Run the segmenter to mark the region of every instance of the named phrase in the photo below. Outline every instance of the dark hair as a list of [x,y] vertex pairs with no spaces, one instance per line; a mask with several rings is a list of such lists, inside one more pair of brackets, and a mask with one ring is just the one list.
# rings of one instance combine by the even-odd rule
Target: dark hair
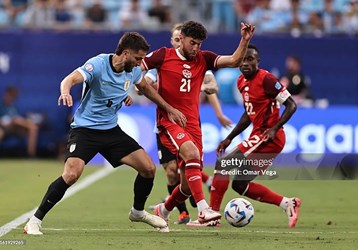
[[195,39],[204,40],[207,38],[207,31],[205,27],[201,24],[197,22],[193,21],[186,21],[183,25],[181,30],[181,34],[185,35],[183,36],[191,37]]
[[289,55],[288,58],[290,58],[295,61],[299,64],[301,64],[301,62],[300,57],[299,57],[295,55]]
[[257,47],[253,44],[249,44],[248,47],[248,49],[252,49],[256,51],[259,56],[259,51]]
[[118,43],[117,47],[115,51],[115,54],[120,55],[123,51],[124,50],[129,49],[134,51],[137,52],[140,50],[147,51],[145,52],[149,51],[149,45],[146,40],[142,35],[137,32],[125,32],[123,36],[120,39]]

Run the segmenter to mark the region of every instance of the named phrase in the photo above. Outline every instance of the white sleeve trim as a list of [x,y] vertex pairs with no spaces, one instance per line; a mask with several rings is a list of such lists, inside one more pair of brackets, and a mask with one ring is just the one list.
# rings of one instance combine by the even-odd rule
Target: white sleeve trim
[[141,74],[139,79],[136,83],[135,81],[134,84],[138,84],[142,81],[143,77],[143,75]]
[[77,67],[77,69],[82,76],[83,76],[84,80],[85,83],[87,79],[87,77],[83,69],[79,67],[78,69]]
[[280,92],[276,97],[275,99],[281,104],[283,104],[291,95],[286,88],[285,90]]
[[157,80],[156,76],[155,76],[150,72],[149,72],[145,74],[145,76],[151,79],[154,84]]

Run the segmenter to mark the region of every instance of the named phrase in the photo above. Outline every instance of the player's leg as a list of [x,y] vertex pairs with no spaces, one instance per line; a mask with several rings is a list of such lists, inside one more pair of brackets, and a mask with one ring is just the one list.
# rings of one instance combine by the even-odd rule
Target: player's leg
[[[275,205],[279,206],[285,210],[289,219],[289,227],[294,227],[298,219],[298,215],[300,204],[301,202],[299,198],[291,198],[285,197],[273,191],[267,187],[261,184],[251,181],[257,177],[257,175],[253,175],[249,176],[245,175],[246,176],[235,176],[232,185],[233,190],[240,194],[250,198],[258,201]],[[244,159],[253,159],[258,160],[262,162],[272,162],[277,155],[282,150],[284,143],[279,140],[284,140],[284,136],[282,139],[282,134],[278,134],[278,139],[274,141],[264,142],[255,149],[251,151],[253,153],[247,154],[247,158],[241,158]],[[247,170],[254,170],[258,168],[261,170],[264,170],[268,168],[270,164],[261,166],[254,166],[249,164],[244,166]],[[242,143],[238,146],[241,151],[245,153],[247,149]]]
[[[180,183],[180,177],[178,171],[177,159],[176,155],[172,153],[164,146],[160,140],[158,133],[157,135],[157,143],[159,160],[165,171],[167,179],[167,188],[169,195],[171,195],[173,191]],[[176,206],[179,212],[178,224],[185,224],[190,221],[189,211],[187,209],[185,202],[181,203]]]
[[85,164],[97,153],[96,146],[92,147],[88,145],[87,139],[93,137],[95,133],[89,130],[76,129],[70,131],[70,134],[67,149],[66,160],[62,176],[61,176],[51,183],[40,204],[34,215],[30,218],[29,222],[25,225],[24,232],[28,234],[43,234],[40,230],[42,221],[46,214],[61,200],[68,188],[76,182],[80,177],[83,171]]
[[167,222],[157,216],[150,214],[144,210],[146,201],[152,190],[156,168],[156,167],[149,155],[146,153],[136,141],[125,133],[118,127],[110,145],[113,147],[105,151],[100,151],[105,158],[115,167],[125,163],[135,169],[138,173],[134,182],[134,199],[132,207],[129,214],[129,219],[134,222],[144,222],[156,228],[162,228],[167,226]]

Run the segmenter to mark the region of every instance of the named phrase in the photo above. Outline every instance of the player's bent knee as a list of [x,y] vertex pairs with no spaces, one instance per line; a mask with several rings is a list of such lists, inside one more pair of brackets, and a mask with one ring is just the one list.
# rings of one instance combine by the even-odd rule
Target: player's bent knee
[[245,192],[246,189],[249,182],[245,181],[238,180],[234,180],[232,183],[232,189],[241,195]]

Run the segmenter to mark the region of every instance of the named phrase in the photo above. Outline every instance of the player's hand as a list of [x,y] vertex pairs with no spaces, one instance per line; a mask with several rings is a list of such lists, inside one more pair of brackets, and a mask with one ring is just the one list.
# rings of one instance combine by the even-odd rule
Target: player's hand
[[172,111],[168,112],[168,117],[170,121],[179,125],[182,127],[184,127],[186,126],[186,122],[187,120],[184,114],[178,110],[176,109],[172,109]]
[[255,26],[253,26],[253,25],[241,22],[241,35],[244,40],[249,41],[253,36],[255,30]]
[[73,100],[71,95],[69,94],[61,94],[58,99],[58,106],[62,105],[61,104],[61,102],[62,102],[64,106],[72,107],[73,104]]
[[219,143],[219,144],[216,150],[217,157],[221,157],[225,152],[225,149],[230,145],[231,141],[231,140],[227,138],[225,139]]
[[272,140],[275,138],[278,128],[277,130],[275,127],[271,127],[273,128],[267,129],[265,130],[262,135],[263,137],[263,141],[267,141]]
[[228,117],[223,114],[219,114],[221,115],[217,116],[217,118],[220,123],[223,127],[228,129],[228,128],[232,127],[233,123]]
[[213,94],[218,92],[218,87],[216,83],[217,82],[211,82],[207,84],[202,84],[201,87],[201,91],[202,91],[209,95]]
[[124,101],[125,106],[131,106],[134,102],[131,96],[127,96],[125,100]]

